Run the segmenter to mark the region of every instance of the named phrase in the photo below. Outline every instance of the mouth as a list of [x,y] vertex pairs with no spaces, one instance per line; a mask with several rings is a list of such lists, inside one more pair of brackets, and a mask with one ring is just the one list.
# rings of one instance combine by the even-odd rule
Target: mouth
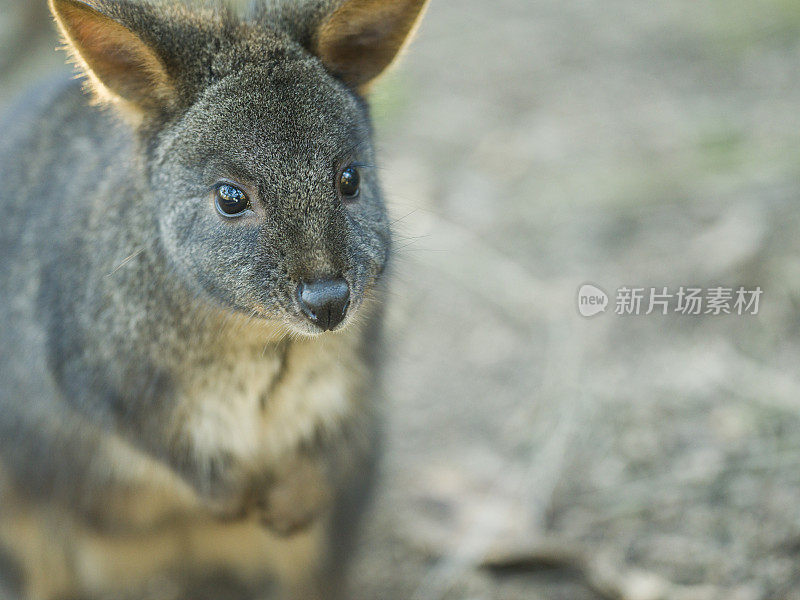
[[309,337],[314,337],[331,333],[336,334],[349,328],[359,320],[357,316],[364,301],[371,298],[372,284],[365,287],[357,286],[353,289],[346,279],[320,279],[292,284],[277,298],[273,296],[268,302],[260,301],[251,305],[251,314],[280,325],[288,333]]
[[336,313],[325,311],[318,313],[305,307],[298,301],[294,311],[288,311],[284,323],[293,331],[299,334],[314,337],[329,334],[335,334],[343,331],[349,327],[353,321],[356,310],[352,300],[348,300],[344,306],[338,309]]
[[354,320],[354,316],[357,311],[358,305],[353,299],[348,299],[343,306],[313,310],[301,302],[297,294],[293,299],[276,310],[271,310],[259,303],[248,309],[242,309],[237,312],[251,319],[255,317],[260,321],[269,322],[279,325],[295,334],[313,337],[331,333],[338,333],[348,328]]

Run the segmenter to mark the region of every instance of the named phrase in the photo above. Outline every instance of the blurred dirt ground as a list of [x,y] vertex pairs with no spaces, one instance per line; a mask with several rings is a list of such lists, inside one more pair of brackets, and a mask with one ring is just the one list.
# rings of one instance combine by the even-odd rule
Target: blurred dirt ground
[[[800,76],[800,6],[794,0],[678,0],[656,3],[627,0],[460,0],[433,0],[429,14],[403,63],[379,86],[374,99],[385,186],[395,215],[399,249],[391,299],[386,377],[387,445],[382,484],[355,568],[356,600],[596,600],[800,600],[800,259]],[[764,291],[758,316],[616,316],[612,311],[584,320],[576,310],[577,289],[589,281],[612,293],[621,286],[761,287]],[[35,4],[0,0],[0,103],[62,58],[22,13]]]

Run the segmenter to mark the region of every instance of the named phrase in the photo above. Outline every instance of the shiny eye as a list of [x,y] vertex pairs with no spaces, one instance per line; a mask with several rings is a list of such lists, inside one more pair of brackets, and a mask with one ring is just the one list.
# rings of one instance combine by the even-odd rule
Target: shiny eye
[[229,184],[220,184],[215,191],[215,202],[217,210],[225,217],[232,217],[241,216],[250,206],[248,197],[241,189]]
[[356,167],[351,165],[344,169],[341,174],[339,179],[338,186],[340,192],[343,197],[347,199],[354,199],[359,195],[360,189],[360,183],[361,179],[359,171]]

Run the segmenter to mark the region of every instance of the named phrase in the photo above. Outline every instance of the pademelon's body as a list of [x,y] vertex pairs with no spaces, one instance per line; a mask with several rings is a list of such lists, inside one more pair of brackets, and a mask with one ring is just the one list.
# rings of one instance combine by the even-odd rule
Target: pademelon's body
[[[89,79],[90,91],[74,80],[58,80],[36,88],[3,119],[1,143],[0,288],[0,591],[3,597],[38,600],[113,598],[334,598],[341,593],[343,566],[369,489],[377,436],[373,396],[380,327],[380,293],[391,237],[375,173],[364,87],[390,62],[418,18],[425,2],[268,2],[246,20],[219,9],[195,9],[121,1],[52,0],[51,7],[72,53]],[[329,279],[347,294],[334,305],[324,297]],[[240,207],[223,204],[232,193]]]

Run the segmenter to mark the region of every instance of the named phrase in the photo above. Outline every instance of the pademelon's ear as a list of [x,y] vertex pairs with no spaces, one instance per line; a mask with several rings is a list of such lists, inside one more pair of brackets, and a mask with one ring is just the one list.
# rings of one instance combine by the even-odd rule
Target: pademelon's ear
[[[92,3],[81,0],[49,0],[50,8],[63,35],[68,50],[86,75],[99,102],[121,102],[128,108],[140,111],[155,110],[167,108],[175,101],[175,90],[162,60],[154,48],[124,22],[129,21],[143,28],[147,26],[147,13],[144,6],[135,6],[128,2],[110,3]],[[130,15],[123,15],[124,10],[132,11]]]
[[384,71],[393,61],[411,36],[421,18],[428,0],[339,0],[332,11],[323,19],[315,35],[314,51],[328,69],[350,86],[363,91],[369,83]]

